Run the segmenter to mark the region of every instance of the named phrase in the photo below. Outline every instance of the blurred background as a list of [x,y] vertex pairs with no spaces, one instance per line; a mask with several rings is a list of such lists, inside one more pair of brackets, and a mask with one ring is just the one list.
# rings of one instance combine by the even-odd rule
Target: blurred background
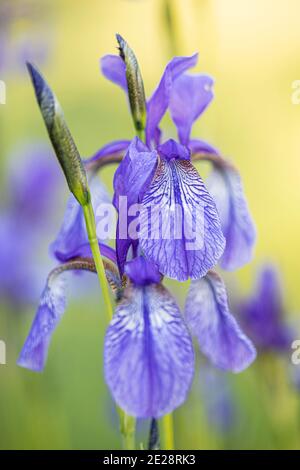
[[[151,94],[162,74],[165,64],[175,55],[189,55],[199,50],[199,62],[196,71],[210,73],[215,79],[215,100],[193,129],[193,135],[213,143],[239,168],[252,214],[257,227],[258,239],[253,262],[237,272],[224,275],[233,312],[239,314],[239,303],[254,293],[257,273],[264,262],[273,263],[277,269],[283,300],[278,328],[291,328],[291,340],[284,349],[260,342],[258,360],[240,376],[213,371],[200,357],[194,383],[188,401],[175,412],[175,439],[177,449],[300,449],[300,367],[292,364],[290,342],[299,337],[300,289],[299,237],[300,229],[300,147],[299,138],[300,106],[292,102],[293,82],[300,79],[300,5],[298,0],[146,0],[33,1],[0,0],[0,79],[6,83],[6,104],[0,105],[0,295],[0,338],[6,342],[7,365],[0,365],[0,449],[7,449],[115,449],[120,447],[118,424],[113,405],[103,380],[102,355],[105,320],[102,302],[94,280],[76,280],[77,294],[71,282],[68,310],[54,336],[45,373],[40,375],[16,367],[16,360],[28,332],[49,267],[54,266],[48,255],[48,244],[56,237],[68,195],[43,125],[24,63],[28,59],[38,65],[55,91],[63,107],[66,118],[82,156],[90,156],[104,144],[114,139],[133,138],[132,122],[123,93],[100,75],[99,58],[106,53],[116,53],[115,32],[122,34],[136,53],[142,70],[147,96]],[[182,306],[187,286],[176,287],[170,282],[169,286]],[[103,171],[102,177],[110,189],[113,172],[113,168]],[[167,118],[164,127],[167,136],[174,136],[176,132]],[[143,441],[148,422],[139,423],[139,440]]]

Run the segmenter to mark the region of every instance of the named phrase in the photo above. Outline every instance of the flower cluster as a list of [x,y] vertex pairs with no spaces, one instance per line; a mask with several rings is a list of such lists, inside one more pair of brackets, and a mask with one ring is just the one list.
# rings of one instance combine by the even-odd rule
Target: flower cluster
[[[114,292],[116,301],[115,312],[106,332],[104,350],[105,378],[112,395],[119,406],[131,416],[158,418],[169,413],[185,401],[194,375],[194,350],[191,335],[196,337],[201,351],[213,365],[224,370],[241,372],[255,359],[255,349],[230,312],[225,286],[219,274],[212,270],[218,263],[224,270],[235,270],[250,261],[255,240],[255,229],[248,210],[239,174],[235,168],[221,156],[219,151],[204,141],[190,138],[193,125],[213,99],[213,80],[207,75],[192,75],[186,72],[197,64],[197,55],[175,58],[169,62],[157,87],[150,99],[146,100],[141,75],[135,55],[123,39],[117,35],[121,56],[107,55],[100,61],[103,75],[121,87],[128,98],[137,135],[131,141],[125,140],[110,143],[84,162],[94,210],[109,197],[95,174],[105,165],[118,164],[115,174],[113,203],[118,215],[115,250],[98,240],[108,281]],[[60,264],[49,276],[34,322],[19,359],[19,365],[38,371],[44,368],[51,337],[65,310],[65,297],[60,275],[67,270],[84,269],[95,271],[86,229],[83,209],[89,201],[86,179],[80,177],[82,169],[68,155],[75,154],[73,141],[61,120],[61,112],[52,92],[38,71],[30,65],[29,69],[36,94],[49,134],[72,191],[61,229],[50,250]],[[190,288],[182,314],[173,296],[163,284],[164,276],[181,282],[191,278]],[[178,140],[164,140],[159,124],[168,110],[177,129]],[[209,161],[213,169],[205,185],[195,166],[196,162]],[[128,208],[127,218],[121,217],[124,198]],[[135,219],[132,207],[138,208],[139,217]],[[136,225],[135,237],[131,233],[132,225]]]

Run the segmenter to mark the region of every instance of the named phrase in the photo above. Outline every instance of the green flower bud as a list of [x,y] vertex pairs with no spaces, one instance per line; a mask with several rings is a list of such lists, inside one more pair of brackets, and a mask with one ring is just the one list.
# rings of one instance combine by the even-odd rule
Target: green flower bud
[[135,128],[139,135],[145,129],[146,123],[146,103],[144,86],[138,63],[135,54],[124,39],[118,34],[116,36],[119,46],[120,56],[126,64],[126,74],[129,98],[130,106]]
[[27,63],[28,70],[31,78],[37,100],[52,144],[59,162],[63,170],[70,190],[78,201],[82,206],[86,205],[90,200],[90,196],[86,173],[79,153],[75,143],[65,121],[62,110],[56,97],[38,70],[32,64]]

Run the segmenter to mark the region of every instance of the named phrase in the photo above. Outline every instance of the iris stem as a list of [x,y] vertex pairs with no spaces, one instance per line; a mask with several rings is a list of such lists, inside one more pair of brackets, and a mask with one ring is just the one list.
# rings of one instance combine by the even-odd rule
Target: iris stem
[[113,311],[106,277],[105,270],[100,251],[97,237],[96,232],[96,227],[94,214],[91,201],[83,207],[84,217],[89,241],[97,272],[101,289],[103,294],[104,300],[106,306],[106,310],[108,322],[110,322],[113,315]]
[[[101,255],[96,232],[96,226],[94,213],[91,201],[83,207],[83,210],[87,232],[90,245],[98,276],[106,307],[106,311],[108,323],[110,322],[113,316],[113,310],[104,266]],[[123,443],[123,449],[132,450],[135,448],[135,419],[132,417],[127,415],[122,409],[118,408],[118,411],[120,419],[120,427]]]
[[165,415],[162,419],[161,423],[161,427],[163,438],[164,451],[165,450],[174,450],[175,447],[174,442],[173,420],[173,418],[172,413],[170,413]]
[[130,450],[134,450],[135,448],[135,430],[136,420],[134,417],[130,416],[123,411],[124,410],[119,409],[119,413],[121,426],[120,425],[123,443],[123,449]]

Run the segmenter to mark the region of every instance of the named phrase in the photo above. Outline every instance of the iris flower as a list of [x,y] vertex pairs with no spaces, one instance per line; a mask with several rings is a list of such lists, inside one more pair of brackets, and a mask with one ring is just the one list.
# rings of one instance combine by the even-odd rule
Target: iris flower
[[[146,145],[136,137],[131,143],[125,157],[117,169],[114,180],[114,204],[119,211],[120,196],[127,197],[129,206],[135,203],[141,203],[141,218],[140,245],[146,257],[157,265],[160,272],[169,277],[182,281],[190,278],[195,279],[200,278],[220,260],[221,266],[225,269],[233,270],[250,261],[255,240],[255,229],[248,209],[238,171],[220,156],[218,151],[208,143],[190,137],[192,126],[205,110],[213,98],[213,79],[207,75],[191,75],[185,72],[197,64],[197,54],[189,57],[176,57],[168,64],[157,88],[147,102]],[[126,67],[121,57],[109,55],[101,59],[101,67],[104,75],[127,92]],[[198,232],[200,243],[198,249],[187,248],[187,242],[192,240],[184,234],[179,239],[164,239],[164,226],[180,227],[183,218],[186,222],[188,235],[196,235],[194,226],[197,216],[202,222]],[[168,109],[176,126],[179,142],[172,140],[163,141],[159,124]],[[123,270],[129,248],[135,245],[135,241],[130,239],[130,233],[122,236],[117,231],[117,253],[120,270]],[[192,162],[199,159],[207,159],[213,164],[213,171],[209,180],[210,193],[206,188]],[[157,227],[157,234],[149,233],[147,222],[149,208],[160,207],[151,224]],[[174,211],[174,205],[182,209]]]
[[[197,56],[175,58],[168,64],[157,89],[143,108],[143,86],[134,54],[128,50],[133,69],[127,69],[126,60],[128,45],[118,36],[122,56],[105,56],[101,63],[104,75],[122,87],[128,96],[137,131],[140,136],[145,124],[145,143],[137,136],[130,141],[125,140],[109,143],[92,157],[84,161],[95,211],[103,199],[103,192],[95,173],[106,164],[120,163],[115,173],[113,203],[118,212],[118,222],[115,251],[98,239],[102,256],[106,258],[106,276],[115,294],[116,304],[115,312],[106,332],[104,351],[105,378],[114,399],[123,410],[132,416],[158,418],[171,411],[184,402],[189,390],[194,373],[194,352],[190,332],[197,338],[201,350],[213,365],[224,370],[239,372],[246,368],[255,358],[255,348],[242,331],[230,311],[225,286],[219,275],[211,270],[221,257],[223,267],[232,268],[249,260],[255,236],[252,222],[237,173],[210,144],[190,138],[192,125],[212,100],[212,79],[206,75],[190,75],[185,72],[196,64]],[[81,269],[95,271],[83,222],[82,208],[72,195],[69,201],[62,227],[52,247],[52,252],[61,264],[49,275],[32,327],[19,359],[19,365],[39,371],[43,370],[51,337],[65,310],[64,288],[60,281],[63,272]],[[53,94],[41,76],[33,67],[29,66],[38,101],[45,114],[48,131],[58,150],[62,150],[59,139],[66,126],[60,113],[56,121],[57,106]],[[193,159],[210,159],[221,180],[223,197],[215,202],[192,163]],[[164,276],[183,281],[191,277],[191,284],[183,314],[170,293],[162,284]],[[163,140],[159,124],[168,108],[177,128],[179,141]],[[68,152],[58,152],[58,158],[63,160],[64,173],[69,172]],[[182,230],[179,237],[165,237],[165,227]],[[125,198],[128,210],[124,224],[122,204]],[[132,208],[138,209],[139,217],[135,217]],[[69,175],[76,187],[73,171]],[[135,83],[140,87],[140,95],[134,87]],[[230,249],[226,253],[225,238]],[[154,225],[157,232],[149,234]],[[149,210],[154,219],[148,218]],[[65,139],[71,138],[67,132]],[[201,223],[197,225],[199,214]]]
[[272,264],[265,264],[258,274],[252,295],[242,301],[239,306],[239,317],[245,329],[252,340],[259,350],[264,351],[273,351],[282,352],[290,349],[293,337],[292,331],[285,321],[284,316],[285,311],[283,303],[282,288],[278,271]]

